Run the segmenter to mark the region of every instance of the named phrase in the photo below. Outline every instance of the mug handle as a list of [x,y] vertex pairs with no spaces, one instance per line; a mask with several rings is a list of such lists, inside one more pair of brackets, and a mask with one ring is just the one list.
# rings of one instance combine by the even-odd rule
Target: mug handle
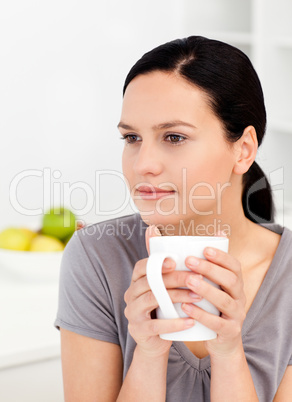
[[146,274],[149,285],[158,303],[163,315],[165,319],[172,319],[179,318],[179,314],[178,314],[168,293],[165,287],[162,276],[162,267],[164,259],[168,257],[173,259],[177,264],[178,256],[174,254],[164,253],[154,253],[149,256],[146,268]]

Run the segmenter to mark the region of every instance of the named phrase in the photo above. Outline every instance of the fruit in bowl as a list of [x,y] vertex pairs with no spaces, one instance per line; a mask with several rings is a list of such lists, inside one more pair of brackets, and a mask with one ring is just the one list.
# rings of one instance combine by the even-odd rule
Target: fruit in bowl
[[62,208],[52,208],[43,215],[41,229],[36,232],[24,227],[9,227],[0,232],[0,249],[6,249],[18,251],[41,251],[45,252],[62,251],[69,240],[75,231],[83,227],[83,224],[77,221],[76,217],[70,209]]
[[32,240],[37,234],[33,232],[26,228],[19,228],[11,227],[7,228],[0,233],[0,248],[13,250],[24,251],[29,250],[30,246]]
[[68,209],[64,208],[53,208],[44,214],[43,219],[41,232],[45,235],[52,236],[62,241],[72,236],[72,235],[76,229],[76,218],[74,214]]
[[61,260],[65,246],[73,234],[75,230],[82,228],[84,225],[76,219],[75,215],[69,210],[62,207],[57,209],[50,209],[47,213],[43,215],[41,228],[36,231],[23,227],[9,227],[0,232],[0,268],[6,268],[8,272],[18,278],[29,280],[33,282],[39,280],[43,281],[58,280]]
[[58,239],[51,236],[39,234],[33,238],[31,242],[29,251],[34,251],[34,252],[38,251],[49,252],[61,251],[63,250],[65,245],[59,240]]

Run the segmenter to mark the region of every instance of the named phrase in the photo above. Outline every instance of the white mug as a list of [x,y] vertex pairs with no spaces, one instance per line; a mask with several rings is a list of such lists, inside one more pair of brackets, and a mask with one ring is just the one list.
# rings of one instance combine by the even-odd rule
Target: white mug
[[[181,308],[181,303],[172,303],[171,299],[165,287],[162,276],[162,267],[164,259],[168,257],[172,259],[176,262],[176,270],[185,270],[189,271],[185,264],[185,259],[189,256],[193,256],[204,259],[203,251],[207,247],[212,247],[227,252],[229,242],[227,238],[223,237],[199,236],[159,236],[155,237],[151,237],[149,241],[150,253],[147,264],[146,273],[149,285],[156,299],[159,306],[156,311],[158,319],[173,319],[181,317],[189,317]],[[160,335],[161,339],[177,341],[199,341],[215,339],[218,334],[197,321],[193,327],[180,331]],[[193,303],[204,310],[219,316],[219,310],[206,299]],[[206,278],[203,279],[218,288],[220,287]]]

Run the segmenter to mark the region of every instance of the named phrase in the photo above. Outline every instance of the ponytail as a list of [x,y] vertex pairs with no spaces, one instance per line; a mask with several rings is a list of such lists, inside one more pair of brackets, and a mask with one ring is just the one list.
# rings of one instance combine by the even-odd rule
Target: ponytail
[[275,211],[271,187],[268,180],[259,165],[255,161],[251,166],[249,170],[244,174],[243,179],[243,184],[242,203],[245,215],[247,218],[256,223],[270,223],[274,222],[274,211]]

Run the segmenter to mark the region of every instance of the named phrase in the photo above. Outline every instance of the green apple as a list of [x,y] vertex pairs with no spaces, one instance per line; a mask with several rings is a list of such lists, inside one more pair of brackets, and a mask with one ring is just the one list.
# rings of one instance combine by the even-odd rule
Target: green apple
[[51,236],[44,235],[40,234],[37,235],[37,236],[33,238],[31,242],[30,251],[37,252],[49,252],[62,251],[64,248],[64,244],[58,239]]
[[29,249],[32,237],[31,233],[27,232],[21,228],[8,227],[0,233],[0,248],[1,248],[20,251],[26,251]]
[[70,234],[70,235],[63,240],[62,240],[64,244],[64,245],[68,245],[67,244],[72,237],[72,234]]
[[67,238],[73,234],[76,228],[76,216],[68,209],[64,208],[52,209],[45,213],[43,217],[41,233],[47,235],[55,237],[62,241]]

